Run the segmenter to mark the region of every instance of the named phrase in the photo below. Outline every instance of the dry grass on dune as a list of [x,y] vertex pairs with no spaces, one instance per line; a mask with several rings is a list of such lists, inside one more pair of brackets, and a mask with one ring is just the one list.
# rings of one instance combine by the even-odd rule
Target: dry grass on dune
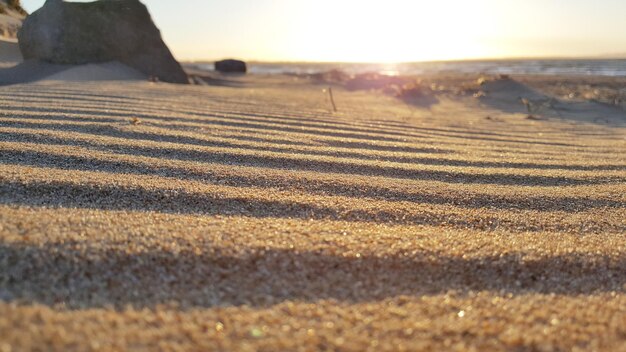
[[234,87],[188,87],[143,83],[44,83],[0,87],[0,350],[157,350],[516,350],[520,351],[619,350],[626,349],[626,133],[622,127],[562,119],[536,121],[478,104],[476,100],[445,99],[428,110],[369,93],[336,90],[339,113],[330,113],[319,87],[284,79],[246,80]]

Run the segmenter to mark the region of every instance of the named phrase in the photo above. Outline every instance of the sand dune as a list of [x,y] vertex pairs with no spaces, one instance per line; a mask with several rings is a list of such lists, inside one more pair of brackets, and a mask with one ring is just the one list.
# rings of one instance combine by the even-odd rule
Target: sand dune
[[113,81],[136,80],[147,80],[147,76],[129,67],[118,62],[108,62],[110,63],[78,65],[78,66],[69,68],[61,72],[45,77],[45,80],[60,81],[104,81],[108,80]]
[[29,60],[12,67],[0,70],[0,85],[8,85],[41,81],[112,81],[147,80],[147,76],[129,67],[118,62],[111,62],[94,64],[78,65],[60,65],[43,62]]
[[336,90],[338,113],[331,113],[322,87],[289,78],[244,77],[223,86],[184,86],[138,82],[73,82],[92,67],[67,70],[38,83],[0,87],[0,329],[4,333],[0,348],[68,350],[171,349],[224,350],[618,350],[626,348],[626,153],[625,127],[559,117],[537,121],[477,99],[441,97],[430,109],[412,106],[390,97],[369,92]]

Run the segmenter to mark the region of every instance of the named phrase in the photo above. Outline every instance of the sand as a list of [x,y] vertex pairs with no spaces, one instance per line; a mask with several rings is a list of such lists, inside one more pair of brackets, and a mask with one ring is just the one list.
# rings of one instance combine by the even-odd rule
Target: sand
[[22,61],[22,56],[19,47],[18,43],[16,41],[0,37],[0,68],[4,68],[8,67],[13,66]]
[[122,64],[118,62],[109,62],[80,65],[65,65],[53,64],[36,60],[26,60],[28,61],[16,63],[5,69],[0,69],[0,86],[46,81],[78,82],[83,81],[93,82],[98,81],[147,81],[147,76],[134,69]]
[[44,78],[44,80],[57,81],[131,81],[135,80],[140,81],[146,81],[148,76],[136,70],[118,62],[105,62],[107,63],[81,65],[69,68]]
[[511,96],[478,98],[441,94],[432,105],[412,104],[376,92],[334,90],[339,112],[332,113],[323,87],[297,77],[261,77],[221,78],[219,86],[181,86],[139,81],[44,81],[0,87],[0,351],[41,350],[229,350],[252,351],[308,350],[613,351],[626,350],[626,121],[620,110],[612,110],[608,121],[578,111],[529,119]]

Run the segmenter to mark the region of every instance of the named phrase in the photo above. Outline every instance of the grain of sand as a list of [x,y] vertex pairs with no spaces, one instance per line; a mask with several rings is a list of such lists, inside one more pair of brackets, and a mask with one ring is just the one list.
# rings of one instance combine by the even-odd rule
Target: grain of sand
[[387,97],[361,92],[336,91],[339,113],[330,113],[320,87],[286,79],[248,79],[230,87],[187,87],[139,82],[47,82],[0,87],[0,351],[43,350],[238,350],[242,351],[319,350],[597,351],[626,350],[626,134],[623,127],[560,119],[535,121],[466,101],[444,99],[429,109],[413,107]]

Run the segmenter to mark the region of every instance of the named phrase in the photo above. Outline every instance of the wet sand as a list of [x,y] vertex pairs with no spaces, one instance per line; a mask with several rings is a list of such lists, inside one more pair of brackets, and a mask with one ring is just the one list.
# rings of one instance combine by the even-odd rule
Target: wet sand
[[[530,120],[515,96],[436,95],[429,103],[404,101],[380,93],[334,88],[338,112],[332,113],[324,87],[298,77],[249,77],[215,80],[215,86],[181,86],[143,82],[44,82],[0,87],[0,351],[39,350],[237,350],[244,351],[311,350],[614,351],[626,349],[626,118],[614,105],[600,111],[596,105],[559,105],[558,114],[541,112]],[[510,85],[499,91],[527,88]],[[602,116],[584,113],[590,107]]]

